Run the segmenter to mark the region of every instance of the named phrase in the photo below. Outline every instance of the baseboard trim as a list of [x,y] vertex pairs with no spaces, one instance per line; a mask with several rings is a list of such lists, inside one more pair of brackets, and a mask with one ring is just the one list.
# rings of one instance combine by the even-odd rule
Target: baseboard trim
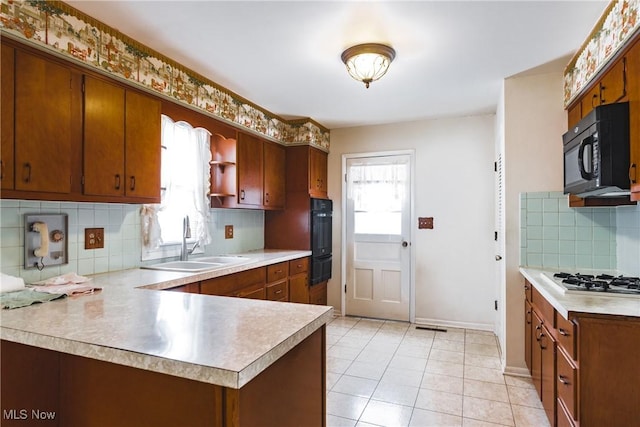
[[415,318],[415,324],[419,326],[435,326],[441,328],[450,328],[469,329],[487,331],[495,333],[493,324],[477,323],[467,322],[445,321],[436,319],[420,318]]
[[528,378],[531,376],[528,369],[526,368],[517,367],[509,366],[505,366],[503,370],[503,374],[518,377],[524,377]]

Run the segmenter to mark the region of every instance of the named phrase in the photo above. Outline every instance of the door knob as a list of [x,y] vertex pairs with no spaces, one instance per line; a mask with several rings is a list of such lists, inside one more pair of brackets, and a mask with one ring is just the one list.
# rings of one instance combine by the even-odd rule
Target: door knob
[[402,247],[406,247],[408,246],[408,242],[404,241],[402,243]]
[[495,255],[495,260],[498,261],[502,260],[502,256],[498,255]]

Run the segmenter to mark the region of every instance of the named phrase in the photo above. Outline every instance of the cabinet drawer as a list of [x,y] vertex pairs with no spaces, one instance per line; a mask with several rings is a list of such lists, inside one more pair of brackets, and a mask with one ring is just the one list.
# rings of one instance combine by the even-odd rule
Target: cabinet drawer
[[266,295],[268,300],[277,301],[288,301],[288,280],[284,280],[268,286],[267,285],[266,291]]
[[557,399],[557,427],[575,427],[575,423],[572,418],[571,414],[568,414],[567,410],[564,406],[564,404],[561,399]]
[[[535,287],[532,287],[532,304],[536,307],[538,312],[539,312],[544,323],[547,327],[549,329],[555,328],[555,317],[554,315],[555,311],[552,305],[539,293]],[[552,333],[555,331],[551,331]]]
[[281,262],[283,263],[274,264],[267,267],[267,283],[275,282],[283,279],[288,276],[288,262]]
[[570,357],[574,360],[577,360],[576,353],[575,349],[576,349],[575,343],[576,341],[576,325],[570,321],[566,319],[556,312],[556,317],[557,339],[559,343]]
[[577,368],[572,363],[567,355],[560,349],[557,353],[557,364],[556,368],[557,372],[557,391],[558,397],[563,403],[573,420],[577,419],[577,400],[576,395],[577,389],[576,385],[577,375]]
[[308,263],[309,261],[307,257],[289,261],[289,274],[292,276],[300,273],[305,272],[308,270]]
[[265,289],[264,284],[257,283],[227,294],[226,296],[254,299],[266,299],[266,293]]
[[200,291],[202,294],[213,295],[228,295],[251,285],[257,284],[264,287],[266,272],[266,267],[262,267],[237,273],[201,281],[200,287]]

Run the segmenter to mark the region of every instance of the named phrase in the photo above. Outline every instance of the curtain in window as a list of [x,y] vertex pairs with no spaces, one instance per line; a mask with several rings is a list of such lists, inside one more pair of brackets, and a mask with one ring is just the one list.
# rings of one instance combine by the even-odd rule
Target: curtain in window
[[407,174],[407,164],[381,163],[383,164],[361,164],[352,165],[348,171],[348,197],[353,200],[354,208],[354,220],[355,234],[401,234],[401,213],[406,194]]
[[143,238],[143,242],[149,241],[149,248],[157,247],[161,243],[179,242],[182,238],[182,220],[185,216],[189,216],[191,228],[191,237],[202,246],[211,242],[208,225],[209,215],[209,206],[208,193],[210,186],[210,173],[209,164],[211,160],[210,141],[210,133],[204,128],[194,128],[186,122],[175,122],[169,117],[162,115],[162,165],[161,172],[162,202],[158,209],[142,209],[151,215],[156,215],[157,219],[153,216],[148,221],[151,225],[160,224],[160,239]]

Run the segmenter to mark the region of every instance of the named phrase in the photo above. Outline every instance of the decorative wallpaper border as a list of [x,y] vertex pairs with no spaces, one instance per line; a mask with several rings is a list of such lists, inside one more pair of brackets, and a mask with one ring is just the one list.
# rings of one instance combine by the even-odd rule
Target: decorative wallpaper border
[[236,124],[281,142],[286,145],[307,144],[329,151],[330,143],[330,131],[311,119],[288,121],[254,104],[242,97],[123,34],[61,1],[23,0],[0,0],[0,30],[99,70],[126,80],[133,85],[140,86],[186,105],[197,108],[204,114]]
[[615,54],[640,28],[640,0],[612,0],[605,10],[589,36],[567,66],[564,73],[564,103],[567,108],[571,103],[590,82],[591,80]]

